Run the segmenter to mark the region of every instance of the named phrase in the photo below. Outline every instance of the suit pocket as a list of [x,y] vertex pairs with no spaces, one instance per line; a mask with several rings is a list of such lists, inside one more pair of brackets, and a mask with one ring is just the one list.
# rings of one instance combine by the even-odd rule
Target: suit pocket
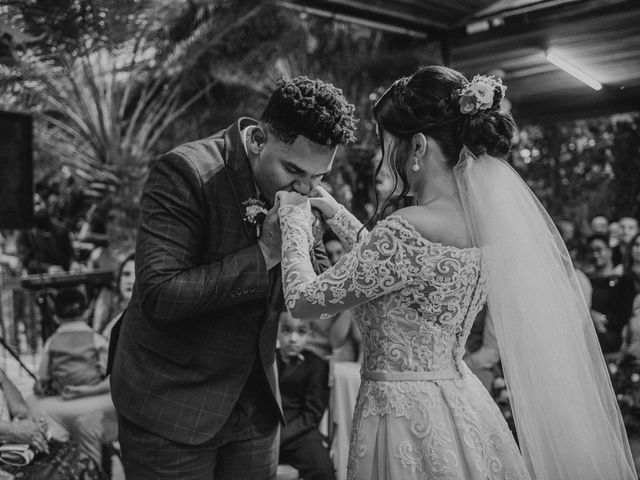
[[188,345],[155,330],[153,333],[142,338],[137,338],[135,341],[139,346],[175,363],[182,365],[186,365],[190,363],[193,357],[193,346]]

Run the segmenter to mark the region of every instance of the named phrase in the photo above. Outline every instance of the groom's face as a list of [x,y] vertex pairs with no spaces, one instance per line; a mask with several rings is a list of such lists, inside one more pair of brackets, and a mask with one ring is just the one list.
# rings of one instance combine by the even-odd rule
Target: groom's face
[[254,136],[252,144],[256,154],[252,160],[253,172],[260,191],[273,204],[276,192],[281,190],[288,191],[295,191],[301,194],[306,195],[316,186],[320,183],[323,177],[330,172],[337,147],[332,148],[317,144],[305,137],[299,135],[291,145],[279,140],[273,133],[269,132],[262,144],[257,143]]

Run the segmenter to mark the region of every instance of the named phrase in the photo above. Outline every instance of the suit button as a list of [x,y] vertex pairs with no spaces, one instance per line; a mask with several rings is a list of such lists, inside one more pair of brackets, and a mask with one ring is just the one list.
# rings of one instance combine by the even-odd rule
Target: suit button
[[246,285],[243,289],[243,292],[245,295],[249,293],[249,289]]
[[256,289],[256,287],[255,286],[251,286],[249,289],[250,293],[255,293]]

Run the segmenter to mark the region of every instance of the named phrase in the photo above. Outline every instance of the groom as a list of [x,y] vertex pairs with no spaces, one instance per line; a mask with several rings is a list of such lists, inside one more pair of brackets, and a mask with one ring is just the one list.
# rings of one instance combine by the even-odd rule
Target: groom
[[[281,83],[272,95],[260,121],[244,118],[210,137],[182,145],[160,157],[151,169],[143,192],[136,250],[137,273],[133,296],[121,324],[119,335],[112,335],[112,342],[116,341],[110,389],[118,414],[120,442],[125,473],[130,479],[276,479],[278,424],[282,419],[274,367],[278,314],[283,305],[280,280],[280,233],[273,201],[278,190],[296,191],[306,195],[329,172],[338,146],[354,140],[355,122],[353,109],[337,88],[319,80],[298,77]],[[317,269],[327,268],[326,255],[317,256]]]

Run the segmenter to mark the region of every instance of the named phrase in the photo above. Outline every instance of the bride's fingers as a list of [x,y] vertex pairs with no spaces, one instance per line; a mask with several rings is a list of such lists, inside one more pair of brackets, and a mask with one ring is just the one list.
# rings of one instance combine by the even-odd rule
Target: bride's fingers
[[319,185],[314,187],[311,191],[308,196],[310,198],[320,198],[325,197],[329,195],[327,191],[321,186],[320,187]]

